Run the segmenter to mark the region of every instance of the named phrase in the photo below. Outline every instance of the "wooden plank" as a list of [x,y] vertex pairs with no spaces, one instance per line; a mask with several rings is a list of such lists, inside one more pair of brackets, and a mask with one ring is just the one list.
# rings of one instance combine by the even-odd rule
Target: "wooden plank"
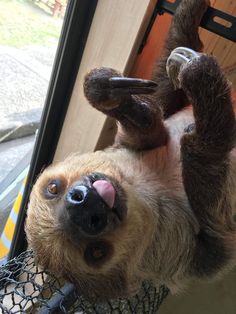
[[[82,153],[92,151],[98,147],[103,148],[103,136],[106,129],[107,131],[107,121],[105,116],[89,106],[83,94],[83,79],[86,73],[93,68],[102,66],[115,68],[121,72],[128,74],[130,70],[135,58],[141,40],[157,0],[112,0],[99,0],[86,45],[84,53],[76,81],[58,145],[54,160],[61,160],[71,153],[78,151]],[[104,145],[109,142],[107,135]],[[111,126],[109,121],[109,127],[111,131]]]
[[[220,37],[220,36],[214,34],[204,29],[200,29],[200,36],[204,44],[204,51],[210,54],[213,54],[213,52],[217,43],[217,42]],[[224,1],[224,2],[216,0],[215,1],[211,1],[211,6],[212,6],[222,11],[226,11],[226,9],[228,5],[229,0]]]
[[[214,55],[225,72],[230,81],[231,81],[235,90],[236,86],[236,44],[228,40],[205,30],[201,29],[200,31],[200,35],[205,47],[204,50],[206,53]],[[213,0],[211,5],[220,10],[230,14],[236,17],[236,4],[235,0]]]

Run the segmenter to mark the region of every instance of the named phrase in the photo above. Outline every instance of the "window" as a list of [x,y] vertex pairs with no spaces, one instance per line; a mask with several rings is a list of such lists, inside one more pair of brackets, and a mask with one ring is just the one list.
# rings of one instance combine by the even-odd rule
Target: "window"
[[9,0],[0,2],[0,92],[0,205],[0,232],[1,236],[0,245],[0,259],[5,257],[10,247],[22,197],[24,182],[28,173],[37,131],[39,127],[42,112],[45,101],[63,22],[67,1],[57,1]]

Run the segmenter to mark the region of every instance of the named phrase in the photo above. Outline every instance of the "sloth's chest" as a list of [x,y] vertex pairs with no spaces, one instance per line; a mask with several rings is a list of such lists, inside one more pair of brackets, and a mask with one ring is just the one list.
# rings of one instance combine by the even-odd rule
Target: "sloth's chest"
[[183,111],[173,116],[165,122],[168,129],[170,138],[167,146],[157,148],[153,150],[146,152],[142,153],[137,159],[136,163],[133,163],[134,167],[134,176],[137,176],[137,174],[145,180],[147,184],[155,182],[157,186],[158,185],[163,186],[163,188],[170,189],[178,190],[183,189],[182,182],[182,175],[181,177],[182,169],[180,149],[180,141],[185,132],[192,129],[188,127],[192,125],[194,121],[191,108],[188,108]]
[[[185,193],[182,178],[182,169],[180,149],[180,142],[181,138],[185,133],[188,126],[194,123],[194,120],[191,107],[189,107],[184,110],[172,116],[165,123],[169,131],[170,138],[167,146],[161,147],[148,151],[137,154],[128,154],[126,150],[122,152],[116,153],[115,158],[125,176],[132,184],[139,193],[146,192],[147,195],[157,195],[157,193],[165,191],[169,193],[181,193],[185,198]],[[231,154],[231,167],[229,175],[229,187],[232,192],[232,199],[233,207],[236,207],[236,149],[234,149]]]
[[[182,179],[182,168],[180,148],[180,142],[182,137],[186,132],[191,131],[191,128],[187,128],[194,123],[194,120],[191,108],[188,108],[183,111],[175,115],[165,122],[169,129],[170,139],[168,145],[165,147],[158,148],[152,151],[145,153],[140,160],[140,168],[142,173],[140,176],[145,180],[148,187],[147,189],[153,190],[153,194],[161,190],[170,193],[181,193],[184,198],[186,197]],[[228,176],[228,187],[231,192],[232,208],[236,214],[236,148],[232,150],[230,157],[230,168]],[[152,188],[154,184],[156,188]]]

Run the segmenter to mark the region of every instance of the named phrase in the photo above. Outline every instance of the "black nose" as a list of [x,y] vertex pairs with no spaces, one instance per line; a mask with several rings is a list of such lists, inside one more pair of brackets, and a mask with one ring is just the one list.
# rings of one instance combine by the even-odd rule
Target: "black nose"
[[80,185],[76,185],[70,188],[68,192],[65,197],[65,202],[66,208],[69,214],[71,221],[80,227],[86,234],[92,235],[96,235],[104,230],[108,223],[108,216],[109,208],[104,202],[98,194],[94,188],[82,184]]

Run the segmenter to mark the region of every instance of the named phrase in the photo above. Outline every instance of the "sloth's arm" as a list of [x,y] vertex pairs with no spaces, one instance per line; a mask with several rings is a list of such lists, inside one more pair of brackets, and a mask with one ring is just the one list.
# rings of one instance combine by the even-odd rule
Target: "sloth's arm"
[[[138,150],[148,149],[165,145],[168,140],[168,134],[162,121],[163,115],[167,117],[183,107],[186,103],[186,97],[182,89],[175,90],[174,86],[167,76],[166,69],[166,61],[172,50],[178,46],[185,46],[196,50],[200,50],[202,45],[198,35],[198,29],[201,19],[209,4],[209,0],[182,0],[175,14],[166,42],[163,55],[156,67],[153,78],[157,82],[157,87],[151,81],[128,79],[122,79],[120,74],[111,69],[105,68],[96,69],[90,72],[85,78],[84,87],[85,95],[91,104],[97,109],[119,121],[121,126],[116,138],[116,143]],[[154,93],[154,95],[146,95]]]
[[119,123],[119,130],[116,137],[116,145],[123,145],[136,150],[149,149],[167,144],[168,135],[163,122],[161,109],[156,104],[150,96],[145,96],[145,94],[150,94],[154,92],[156,88],[156,83],[152,81],[122,77],[120,73],[110,68],[100,68],[92,70],[85,78],[84,87],[84,92],[87,99],[93,107],[107,115],[116,119]]
[[181,142],[182,160],[182,172],[184,185],[191,207],[199,221],[200,231],[198,236],[195,257],[193,263],[193,267],[196,274],[202,276],[207,275],[211,275],[221,270],[222,267],[227,265],[231,257],[233,245],[231,241],[235,241],[235,227],[232,221],[232,216],[229,186],[229,175],[230,167],[229,154],[234,145],[235,137],[235,118],[231,100],[230,85],[220,69],[215,59],[203,54],[201,57],[193,60],[183,69],[179,76],[181,86],[191,102],[193,106],[195,121],[195,129],[193,133],[184,135]]
[[169,79],[166,72],[166,62],[172,50],[178,47],[187,47],[199,52],[203,48],[198,33],[198,29],[201,20],[210,2],[209,0],[182,0],[175,13],[164,47],[162,56],[155,66],[152,79],[157,83],[158,87],[155,94],[153,95],[156,100],[156,103],[160,105],[163,111],[164,117],[166,118],[182,108],[188,103],[186,96],[182,89],[175,89],[174,85]]

